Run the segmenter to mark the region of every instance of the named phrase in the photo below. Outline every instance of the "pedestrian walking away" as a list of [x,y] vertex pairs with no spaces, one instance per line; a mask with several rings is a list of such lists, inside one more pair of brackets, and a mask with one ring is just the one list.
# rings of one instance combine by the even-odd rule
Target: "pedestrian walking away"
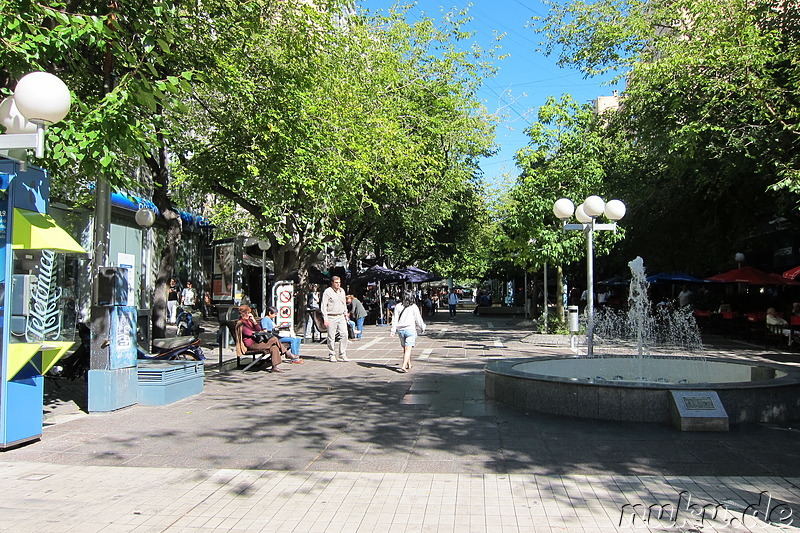
[[403,350],[403,359],[399,371],[405,373],[411,370],[412,366],[411,362],[412,350],[416,343],[417,331],[418,326],[423,334],[426,328],[419,309],[415,302],[414,292],[405,290],[402,302],[396,306],[391,328],[391,336],[399,335],[400,343]]
[[341,287],[341,278],[334,275],[330,286],[323,293],[321,303],[321,311],[323,315],[324,324],[327,329],[327,335],[328,357],[331,362],[337,362],[337,343],[338,345],[338,361],[348,361],[346,353],[348,342],[347,315],[347,304],[345,291]]
[[310,285],[307,300],[307,308],[306,306],[307,315],[305,333],[305,338],[309,339],[313,337],[313,332],[315,327],[314,322],[314,318],[312,312],[320,310],[320,297],[317,285],[315,284]]
[[174,325],[177,320],[177,309],[180,293],[175,279],[171,278],[169,283],[167,300],[168,318],[168,323]]
[[457,307],[459,301],[458,296],[454,288],[452,288],[448,297],[448,303],[449,307],[450,319],[454,319],[456,317]]

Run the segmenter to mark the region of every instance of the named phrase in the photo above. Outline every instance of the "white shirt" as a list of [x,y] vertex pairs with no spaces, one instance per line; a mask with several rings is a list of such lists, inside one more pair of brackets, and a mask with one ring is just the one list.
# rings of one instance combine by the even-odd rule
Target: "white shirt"
[[788,325],[788,322],[784,319],[776,315],[766,315],[766,324],[770,325],[774,325],[783,326]]
[[196,296],[196,292],[194,288],[187,287],[182,290],[182,301],[183,305],[192,306],[195,304]]
[[346,293],[341,287],[337,290],[332,287],[327,287],[323,294],[321,304],[321,311],[325,321],[329,321],[331,316],[341,316],[347,314]]
[[692,294],[692,292],[688,290],[684,290],[686,291],[681,291],[678,296],[679,302],[679,306],[682,307],[689,305]]
[[395,308],[392,318],[391,334],[395,334],[398,329],[405,330],[414,328],[418,325],[422,333],[426,331],[426,326],[421,316],[418,306],[414,303],[406,309],[402,304],[398,304]]

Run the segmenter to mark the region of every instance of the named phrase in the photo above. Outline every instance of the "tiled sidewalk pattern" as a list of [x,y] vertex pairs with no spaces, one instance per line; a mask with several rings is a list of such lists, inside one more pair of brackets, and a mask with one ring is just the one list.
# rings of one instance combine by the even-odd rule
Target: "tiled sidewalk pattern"
[[[792,516],[783,513],[787,503],[798,501],[798,478],[784,480],[705,477],[672,478],[641,476],[556,476],[525,474],[407,474],[340,472],[294,472],[103,467],[1,462],[0,471],[3,481],[0,491],[0,521],[3,531],[25,533],[32,531],[61,532],[129,531],[134,532],[278,531],[295,532],[539,532],[550,531],[589,532],[626,531],[780,531],[780,516],[788,524]],[[660,519],[654,512],[647,520],[646,507],[659,503],[668,510]],[[775,525],[765,524],[762,513],[771,511]],[[672,515],[667,504],[680,505],[680,510]],[[759,499],[760,492],[767,491],[772,500]]]

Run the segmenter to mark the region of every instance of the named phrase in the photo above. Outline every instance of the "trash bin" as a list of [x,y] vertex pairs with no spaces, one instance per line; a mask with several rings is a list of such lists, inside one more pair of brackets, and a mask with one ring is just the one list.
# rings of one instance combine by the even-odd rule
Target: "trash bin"
[[579,332],[579,310],[578,306],[568,306],[568,328],[571,333],[575,333]]

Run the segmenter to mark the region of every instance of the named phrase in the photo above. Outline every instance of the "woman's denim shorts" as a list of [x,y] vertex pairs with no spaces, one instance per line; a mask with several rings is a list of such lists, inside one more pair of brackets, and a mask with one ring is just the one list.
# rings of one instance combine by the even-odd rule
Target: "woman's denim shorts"
[[417,334],[416,329],[402,329],[397,331],[399,337],[401,342],[402,347],[409,346],[413,347],[415,344]]

